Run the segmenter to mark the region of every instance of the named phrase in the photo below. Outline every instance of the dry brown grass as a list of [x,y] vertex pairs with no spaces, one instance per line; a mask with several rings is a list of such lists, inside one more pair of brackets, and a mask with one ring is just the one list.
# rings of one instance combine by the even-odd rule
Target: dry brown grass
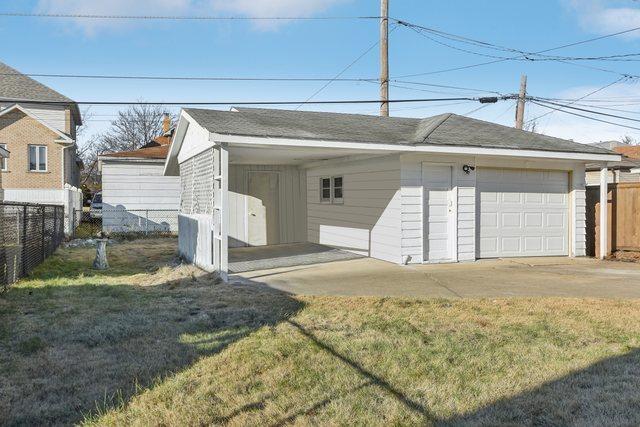
[[[293,297],[258,285],[224,285],[189,267],[175,266],[171,241],[148,243],[132,242],[111,248],[112,275],[94,275],[85,267],[64,277],[48,277],[44,266],[31,281],[22,282],[1,299],[0,408],[2,419],[15,424],[83,422],[102,425],[194,425],[217,424],[242,425],[318,424],[322,425],[451,424],[633,425],[640,423],[640,301],[567,299],[431,300],[380,298]],[[59,253],[58,258],[83,265],[91,260],[86,248]]]

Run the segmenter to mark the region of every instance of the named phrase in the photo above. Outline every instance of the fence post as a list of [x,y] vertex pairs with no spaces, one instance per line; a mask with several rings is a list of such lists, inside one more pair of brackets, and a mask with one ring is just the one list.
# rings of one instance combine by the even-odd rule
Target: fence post
[[41,209],[42,218],[41,225],[41,249],[42,260],[43,262],[46,258],[46,247],[45,228],[45,224],[46,210],[45,206],[42,206]]
[[23,205],[23,210],[22,233],[22,250],[21,252],[22,276],[26,275],[27,268],[26,263],[26,258],[27,242],[26,238],[27,230],[27,205]]
[[54,215],[53,216],[53,229],[51,243],[52,249],[52,253],[53,251],[57,245],[58,238],[57,227],[57,211],[58,211],[57,207],[54,207],[53,210]]
[[148,224],[149,220],[148,215],[149,211],[148,208],[145,212],[145,236],[148,235]]

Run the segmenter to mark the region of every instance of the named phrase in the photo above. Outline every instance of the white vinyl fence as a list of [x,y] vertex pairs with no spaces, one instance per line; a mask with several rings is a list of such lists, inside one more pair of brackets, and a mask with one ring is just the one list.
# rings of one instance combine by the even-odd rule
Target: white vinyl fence
[[68,235],[72,232],[74,224],[78,222],[79,218],[73,218],[75,212],[81,212],[82,208],[83,195],[81,190],[68,184],[62,189],[4,189],[4,200],[11,202],[34,203],[38,204],[59,205],[64,206],[65,221],[64,222],[64,232]]

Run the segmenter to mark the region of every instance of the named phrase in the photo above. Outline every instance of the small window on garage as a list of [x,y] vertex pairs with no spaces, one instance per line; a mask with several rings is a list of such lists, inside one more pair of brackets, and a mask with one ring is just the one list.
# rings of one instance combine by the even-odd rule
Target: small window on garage
[[323,203],[331,203],[331,178],[327,177],[322,177],[324,178],[320,178],[320,201]]
[[333,203],[343,203],[343,178],[342,176],[332,177],[332,185],[333,189],[332,193],[333,197]]

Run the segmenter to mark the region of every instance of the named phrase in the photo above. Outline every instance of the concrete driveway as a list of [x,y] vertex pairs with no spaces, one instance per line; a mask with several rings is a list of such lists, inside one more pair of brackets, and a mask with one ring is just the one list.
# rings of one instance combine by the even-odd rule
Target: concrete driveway
[[233,275],[230,281],[260,283],[292,294],[309,295],[425,297],[467,298],[519,297],[552,297],[640,298],[640,264],[596,260],[585,258],[540,258],[485,260],[471,263],[401,266],[369,258],[250,272]]

